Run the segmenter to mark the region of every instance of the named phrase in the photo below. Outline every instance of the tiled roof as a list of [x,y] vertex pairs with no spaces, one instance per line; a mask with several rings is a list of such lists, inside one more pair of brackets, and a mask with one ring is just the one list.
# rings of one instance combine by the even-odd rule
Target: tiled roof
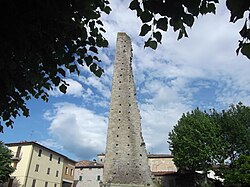
[[174,156],[170,154],[148,154],[148,158],[174,158]]
[[155,176],[161,176],[170,175],[174,175],[178,173],[175,171],[161,171],[159,172],[153,172],[151,173]]
[[103,168],[103,164],[97,163],[93,161],[83,160],[82,161],[78,161],[75,165],[76,168]]

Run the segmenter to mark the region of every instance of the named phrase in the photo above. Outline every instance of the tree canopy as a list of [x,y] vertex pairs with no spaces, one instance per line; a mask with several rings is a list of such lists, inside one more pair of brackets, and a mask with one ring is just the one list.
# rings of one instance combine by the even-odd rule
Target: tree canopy
[[12,168],[11,165],[11,157],[12,159],[11,151],[3,144],[4,143],[0,141],[0,183],[3,183],[8,181],[9,177],[9,176],[14,170],[13,166]]
[[[8,126],[12,126],[14,118],[19,115],[29,116],[29,111],[25,104],[31,97],[40,98],[47,102],[49,96],[48,91],[53,89],[54,86],[58,86],[61,92],[66,93],[67,83],[62,79],[69,73],[79,73],[79,66],[87,66],[96,76],[100,77],[104,70],[98,64],[100,61],[97,56],[98,52],[98,47],[108,47],[108,41],[101,35],[105,32],[101,19],[100,21],[101,13],[109,13],[111,9],[107,0],[67,0],[63,1],[59,0],[53,0],[37,1],[28,0],[26,1],[5,1],[1,3],[0,10],[0,14],[2,19],[1,28],[0,82],[1,82],[0,103],[0,121],[2,121]],[[3,125],[0,123],[0,131],[3,131]]]
[[[242,177],[246,176],[248,181],[250,173],[245,172],[247,166],[249,168],[250,142],[250,107],[245,106],[241,103],[235,105],[231,105],[228,110],[223,110],[222,112],[218,112],[215,110],[208,111],[208,112],[197,109],[189,113],[183,115],[173,129],[169,134],[169,139],[170,149],[174,157],[174,161],[179,170],[186,171],[192,173],[198,170],[206,172],[210,170],[214,170],[220,176],[225,179],[226,183],[233,184],[233,180],[242,181],[241,185],[245,183]],[[242,171],[244,175],[236,174],[240,171]],[[219,167],[219,169],[215,169],[215,166]],[[235,179],[231,179],[233,175]]]
[[[98,49],[104,47],[108,47],[108,42],[103,36],[105,28],[101,20],[101,14],[109,14],[111,10],[108,0],[53,0],[37,1],[39,0],[15,1],[2,1],[0,8],[0,14],[2,19],[1,30],[0,80],[1,84],[0,101],[0,132],[3,132],[3,126],[12,127],[15,118],[19,115],[29,116],[29,110],[25,103],[32,98],[39,98],[47,102],[49,97],[48,91],[58,86],[61,92],[66,93],[67,85],[63,78],[70,73],[80,73],[79,68],[86,65],[94,75],[100,77],[104,71],[101,67],[101,61],[98,57]],[[174,31],[179,32],[177,40],[187,36],[186,27],[192,27],[197,17],[209,13],[215,13],[218,0],[131,0],[129,8],[137,13],[137,15],[142,22],[140,36],[144,36],[148,33],[151,33],[148,39],[145,43],[145,47],[157,48],[157,44],[162,42],[162,32],[167,32],[168,27],[172,27]],[[231,14],[230,22],[235,22],[240,19],[244,18],[245,14],[249,12],[250,0],[227,0],[226,5]],[[245,23],[240,33],[243,39],[239,41],[239,46],[237,50],[237,54],[240,52],[250,58],[250,39],[249,18],[246,17]]]

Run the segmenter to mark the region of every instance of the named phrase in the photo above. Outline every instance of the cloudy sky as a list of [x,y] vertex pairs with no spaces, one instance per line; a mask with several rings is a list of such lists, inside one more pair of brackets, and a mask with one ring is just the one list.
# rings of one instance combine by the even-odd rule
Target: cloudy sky
[[144,139],[146,143],[147,151],[151,153],[170,153],[168,145],[168,135],[182,114],[198,107],[204,110],[212,108],[219,110],[228,108],[229,104],[241,102],[245,105],[250,105],[250,61],[242,55],[236,56],[235,52],[240,38],[238,31],[242,28],[243,22],[235,24],[229,22],[229,14],[224,5],[219,7],[216,15],[203,16],[197,20],[192,28],[188,29],[189,37],[177,41],[177,34],[170,30],[164,34],[162,43],[156,51],[143,48],[145,38],[139,37],[141,23],[134,13],[128,9],[129,0],[111,0],[112,11],[110,15],[103,15],[106,31],[105,36],[109,42],[109,48],[100,50],[100,56],[105,73],[101,79],[95,77],[83,68],[81,76],[72,75],[66,79],[70,86],[66,95],[61,94],[56,90],[51,93],[50,101],[46,103],[36,100],[29,101],[28,106],[31,110],[31,116],[27,118],[20,117],[15,122],[13,130],[6,128],[0,139],[5,142],[36,141],[76,160],[92,159],[99,153],[105,152],[106,133],[107,129],[115,47],[117,32],[125,32],[132,38],[133,52],[133,69],[137,91],[137,98],[142,118],[142,126]]

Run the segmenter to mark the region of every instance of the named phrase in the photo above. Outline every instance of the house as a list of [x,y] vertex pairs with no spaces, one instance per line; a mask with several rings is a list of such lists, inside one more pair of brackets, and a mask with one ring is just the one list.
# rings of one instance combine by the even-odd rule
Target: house
[[69,187],[73,186],[74,170],[74,166],[76,162],[61,154],[38,143],[33,141],[28,142],[24,141],[25,142],[13,143],[7,143],[6,146],[11,150],[13,154],[12,165],[16,170],[11,174],[11,177],[7,185],[9,187],[24,187],[28,186],[33,187]]
[[103,165],[102,163],[98,163],[95,161],[91,161],[83,160],[85,161],[80,161],[76,163],[75,168],[75,178],[74,187],[99,187],[99,183],[102,181],[103,171]]

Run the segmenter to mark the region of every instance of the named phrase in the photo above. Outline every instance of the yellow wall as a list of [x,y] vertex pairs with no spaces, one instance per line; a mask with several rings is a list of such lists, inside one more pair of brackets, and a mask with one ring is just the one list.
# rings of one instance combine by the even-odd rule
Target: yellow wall
[[[63,158],[60,157],[60,155],[54,153],[40,147],[35,146],[37,147],[34,147],[31,164],[30,163],[29,177],[28,181],[27,186],[31,186],[33,179],[36,179],[36,186],[44,186],[46,181],[48,182],[48,186],[54,186],[56,183],[58,187],[61,183],[61,180],[63,164]],[[38,156],[39,150],[40,148],[42,151],[42,153],[40,157]],[[35,171],[36,166],[38,163],[39,167],[38,172]],[[56,171],[59,171],[58,177],[56,177]],[[59,156],[61,160],[59,165],[58,160]],[[52,159],[50,162],[50,154],[52,154]],[[48,168],[50,168],[50,170],[49,174],[47,174]]]
[[[27,177],[28,167],[31,156],[32,150],[32,145],[24,145],[26,146],[22,146],[20,154],[21,159],[17,164],[16,170],[13,172],[11,176],[15,176],[19,183],[19,184],[24,185],[26,177]],[[18,146],[13,146],[8,148],[15,154],[17,151]],[[12,164],[13,166],[13,163]]]
[[[32,186],[32,183],[35,178],[36,182],[36,186],[41,187],[45,186],[45,182],[48,182],[48,187],[56,187],[61,187],[63,179],[62,177],[73,184],[74,177],[74,162],[59,154],[35,143],[27,144],[29,143],[21,143],[17,145],[11,145],[7,147],[13,152],[15,156],[18,148],[18,145],[22,147],[20,153],[19,159],[12,160],[18,163],[16,169],[11,176],[15,178],[14,183],[20,186],[24,186],[28,187]],[[64,170],[66,169],[66,165],[69,170],[68,175],[64,174]],[[38,156],[40,148],[42,150],[41,155],[42,156]],[[35,171],[37,165],[39,165],[38,170],[39,171]],[[50,156],[52,153],[52,160],[50,160]],[[50,168],[50,171],[48,175],[48,168]],[[57,162],[60,157],[60,163]],[[56,175],[58,170],[58,177]],[[71,168],[73,171],[71,174]],[[14,165],[14,163],[11,164]]]
[[173,158],[149,158],[148,161],[151,171],[153,172],[170,171],[177,171],[177,169],[173,161]]

